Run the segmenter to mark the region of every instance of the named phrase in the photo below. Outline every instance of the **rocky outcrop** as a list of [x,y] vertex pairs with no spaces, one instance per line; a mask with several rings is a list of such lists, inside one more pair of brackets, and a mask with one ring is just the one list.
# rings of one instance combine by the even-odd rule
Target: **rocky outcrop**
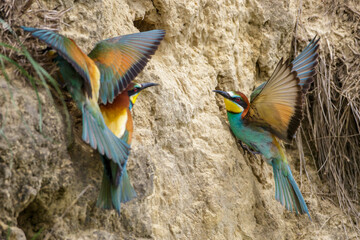
[[[80,113],[75,110],[70,100],[68,104],[72,114],[72,141],[66,133],[67,125],[57,102],[53,102],[44,89],[39,90],[43,117],[39,119],[39,104],[35,92],[27,82],[12,75],[10,85],[0,76],[0,86],[4,93],[0,99],[1,119],[2,125],[0,147],[0,228],[2,236],[11,239],[29,239],[37,233],[41,239],[302,239],[343,239],[347,236],[354,237],[356,233],[349,228],[346,233],[343,228],[351,226],[347,219],[333,203],[316,195],[317,189],[326,187],[319,179],[313,165],[307,166],[312,182],[299,174],[299,164],[296,149],[289,147],[288,152],[293,172],[310,210],[312,222],[305,216],[297,216],[287,211],[274,199],[275,189],[271,168],[259,158],[244,154],[229,130],[222,99],[216,97],[212,90],[218,88],[228,90],[244,90],[248,95],[254,87],[268,78],[279,59],[289,55],[294,34],[299,44],[297,49],[302,49],[315,34],[326,37],[331,34],[331,26],[322,24],[322,19],[307,16],[326,16],[326,6],[313,7],[320,2],[313,0],[304,1],[300,16],[298,1],[263,1],[257,0],[235,1],[198,1],[138,0],[118,1],[104,0],[100,1],[42,0],[30,7],[28,12],[39,4],[51,10],[60,4],[62,9],[72,8],[64,15],[61,33],[74,39],[83,50],[89,51],[97,41],[114,36],[153,29],[165,29],[167,34],[159,49],[146,68],[135,81],[142,82],[149,81],[159,83],[159,87],[144,91],[138,99],[134,111],[135,133],[128,168],[130,178],[138,194],[137,199],[122,205],[120,218],[114,211],[106,211],[96,208],[95,204],[101,180],[102,166],[97,153],[81,141],[81,128]],[[42,121],[42,133],[38,122]],[[29,12],[22,16],[27,19]]]

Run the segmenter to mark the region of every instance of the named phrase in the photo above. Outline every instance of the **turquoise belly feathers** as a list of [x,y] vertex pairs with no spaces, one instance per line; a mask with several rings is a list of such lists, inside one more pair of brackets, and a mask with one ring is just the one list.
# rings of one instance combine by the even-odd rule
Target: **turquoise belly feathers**
[[306,204],[298,186],[294,179],[291,171],[284,151],[278,140],[290,141],[292,140],[299,126],[303,116],[303,106],[304,96],[313,81],[318,55],[317,51],[319,39],[315,37],[303,51],[303,52],[292,61],[286,61],[280,60],[269,80],[254,90],[250,97],[250,101],[243,93],[235,91],[226,92],[218,90],[213,91],[223,96],[231,129],[235,136],[249,147],[262,154],[268,163],[273,167],[273,171],[275,182],[275,198],[290,211],[295,211],[296,214],[306,214],[311,218]]

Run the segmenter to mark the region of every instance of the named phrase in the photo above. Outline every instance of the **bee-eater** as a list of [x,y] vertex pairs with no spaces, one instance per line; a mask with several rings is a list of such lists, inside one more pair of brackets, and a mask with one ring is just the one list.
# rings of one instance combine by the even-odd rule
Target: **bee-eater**
[[[126,35],[104,40],[96,44],[95,48],[87,55],[83,53],[73,40],[49,30],[22,27],[22,29],[29,32],[35,37],[43,41],[53,49],[57,51],[58,55],[55,59],[68,89],[77,106],[82,111],[83,121],[82,139],[89,144],[101,154],[104,165],[106,175],[109,179],[104,178],[98,205],[109,208],[111,204],[105,194],[113,194],[113,190],[118,192],[113,197],[113,206],[119,213],[120,209],[120,202],[131,199],[135,193],[128,180],[126,169],[126,163],[129,155],[132,130],[132,122],[130,109],[135,101],[139,91],[151,85],[135,85],[130,82],[143,70],[147,63],[158,47],[165,34],[165,30],[155,30]],[[106,185],[111,185],[111,192]],[[127,179],[123,184],[122,179]],[[105,182],[110,179],[111,183]]]
[[[147,87],[159,85],[154,83],[146,83],[140,84],[130,83],[126,90],[117,96],[112,103],[109,103],[105,105],[101,104],[100,107],[102,113],[106,124],[113,133],[119,138],[124,141],[129,145],[131,144],[133,129],[133,124],[131,110],[140,92]],[[97,206],[107,209],[115,208],[119,214],[120,212],[120,206],[122,202],[126,202],[137,196],[131,184],[126,169],[126,161],[120,166],[116,164],[105,156],[100,156],[104,166],[104,172],[100,192],[97,203]]]
[[304,96],[313,81],[318,55],[317,51],[319,38],[315,37],[308,45],[299,56],[296,57],[292,62],[280,60],[269,80],[254,90],[250,97],[250,103],[246,96],[241,92],[233,91],[228,92],[217,90],[213,91],[223,96],[231,129],[237,138],[251,148],[261,153],[266,159],[268,164],[272,165],[275,182],[275,198],[290,211],[294,211],[301,214],[306,213],[311,220],[307,206],[291,172],[285,153],[278,140],[290,141],[293,139],[303,117],[303,106]]

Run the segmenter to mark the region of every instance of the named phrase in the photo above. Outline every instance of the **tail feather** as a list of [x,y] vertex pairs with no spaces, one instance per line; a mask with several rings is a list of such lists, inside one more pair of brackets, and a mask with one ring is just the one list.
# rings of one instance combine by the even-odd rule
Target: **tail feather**
[[126,165],[123,171],[122,178],[120,181],[120,185],[122,185],[121,187],[122,191],[121,196],[121,202],[127,202],[136,197],[136,193],[130,182],[127,172]]
[[282,181],[281,181],[283,185],[284,193],[285,198],[286,208],[291,210],[292,212],[293,210],[297,213],[295,214],[298,214],[298,211],[297,210],[299,206],[297,206],[295,200],[294,196],[291,192],[292,187],[290,185],[287,178],[283,175],[279,175],[282,177]]
[[112,209],[113,207],[111,195],[111,183],[110,179],[107,175],[105,170],[104,168],[103,178],[102,176],[102,181],[99,194],[96,205],[101,208],[108,209]]
[[310,220],[312,220],[311,219],[307,206],[303,197],[298,186],[293,177],[289,166],[287,166],[289,174],[288,179],[289,182],[292,187],[292,189],[291,187],[292,193],[296,200],[297,203],[298,201],[297,208],[299,209],[300,213],[301,214],[302,214],[306,213],[308,216]]
[[102,182],[100,191],[97,202],[97,206],[101,208],[108,209],[114,209],[120,214],[121,203],[127,202],[136,197],[136,193],[130,182],[127,172],[126,167],[126,163],[124,164],[122,169],[116,164],[108,159],[104,156],[100,156],[104,165],[104,169]]
[[307,206],[303,197],[294,179],[288,164],[281,161],[272,161],[275,183],[275,196],[276,200],[286,207],[286,209],[292,212],[293,210],[297,214],[302,214],[306,213],[309,217],[311,221],[311,218]]

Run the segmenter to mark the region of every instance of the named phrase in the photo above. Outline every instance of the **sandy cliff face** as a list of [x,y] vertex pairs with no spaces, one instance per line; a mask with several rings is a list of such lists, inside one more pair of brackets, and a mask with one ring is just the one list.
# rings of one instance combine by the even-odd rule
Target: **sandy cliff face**
[[[102,166],[97,154],[81,141],[81,125],[78,112],[72,110],[74,141],[66,141],[64,120],[42,89],[40,96],[43,105],[43,135],[38,130],[38,106],[36,96],[28,84],[15,78],[11,87],[14,101],[28,125],[24,126],[17,111],[9,100],[5,79],[0,78],[1,87],[6,92],[0,104],[6,139],[2,138],[0,147],[1,181],[0,229],[5,237],[8,226],[12,227],[11,238],[18,239],[30,238],[42,229],[41,238],[58,239],[318,239],[344,239],[346,235],[355,236],[354,232],[344,232],[344,226],[350,225],[337,207],[315,194],[316,189],[327,187],[320,183],[313,166],[308,166],[313,186],[302,176],[301,190],[308,205],[313,221],[304,216],[297,216],[288,212],[274,199],[275,189],[271,168],[260,159],[244,154],[229,130],[222,99],[216,97],[212,90],[217,88],[227,90],[242,90],[249,95],[254,87],[268,78],[280,57],[288,57],[298,13],[299,1],[215,1],[171,1],[165,0],[145,1],[85,1],[58,0],[54,1],[39,1],[47,8],[53,8],[61,3],[63,9],[72,8],[65,15],[61,33],[72,38],[87,52],[100,40],[118,35],[153,29],[165,29],[167,34],[159,49],[136,82],[155,82],[161,85],[143,92],[134,108],[135,132],[128,172],[139,197],[123,205],[120,218],[112,211],[106,211],[96,208],[95,204],[101,180]],[[314,0],[303,2],[302,11],[296,33],[298,44],[297,49],[302,49],[315,34],[331,41],[331,26],[322,23],[329,20],[325,13],[327,8]],[[291,167],[296,180],[300,185],[299,168],[296,150],[292,149]],[[316,14],[324,18],[309,18]],[[37,9],[36,3],[29,9]]]

